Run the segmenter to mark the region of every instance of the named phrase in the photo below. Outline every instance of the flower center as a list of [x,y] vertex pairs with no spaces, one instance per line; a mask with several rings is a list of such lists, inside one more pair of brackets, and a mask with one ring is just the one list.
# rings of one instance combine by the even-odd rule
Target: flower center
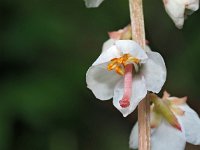
[[110,72],[110,70],[115,70],[115,72],[119,74],[124,76],[124,92],[122,100],[119,101],[120,106],[123,108],[125,108],[129,106],[130,105],[130,101],[132,93],[132,89],[133,71],[133,64],[139,64],[140,60],[131,56],[130,54],[124,54],[123,56],[119,58],[115,58],[111,60],[112,61],[108,64],[107,68]]
[[139,64],[140,60],[131,56],[130,54],[124,54],[123,56],[119,58],[115,58],[111,60],[107,67],[107,70],[112,71],[110,70],[115,70],[116,73],[120,75],[125,75],[125,69],[126,65],[136,63],[134,64]]

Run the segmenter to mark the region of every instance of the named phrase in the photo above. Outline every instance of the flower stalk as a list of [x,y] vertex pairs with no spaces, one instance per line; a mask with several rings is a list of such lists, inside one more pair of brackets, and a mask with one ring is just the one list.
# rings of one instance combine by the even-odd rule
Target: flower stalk
[[[138,127],[139,133],[139,139],[138,144],[139,146],[139,150],[150,150],[150,103],[148,99],[148,97],[147,97],[141,101],[138,106],[138,119],[139,129]],[[131,21],[132,35],[132,39],[138,43],[144,50],[145,47],[145,35],[144,22],[143,9],[142,0],[129,0],[130,12]]]

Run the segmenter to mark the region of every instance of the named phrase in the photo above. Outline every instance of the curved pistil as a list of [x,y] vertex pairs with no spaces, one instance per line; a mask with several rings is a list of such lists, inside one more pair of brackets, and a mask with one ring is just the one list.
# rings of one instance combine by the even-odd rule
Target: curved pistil
[[119,101],[121,107],[124,108],[128,107],[130,105],[130,101],[132,93],[132,87],[133,73],[132,75],[133,69],[133,65],[131,64],[129,64],[125,66],[124,82],[124,94],[122,100]]
[[139,64],[140,60],[134,57],[133,57],[129,54],[124,54],[123,56],[119,58],[115,58],[111,60],[107,67],[107,68],[109,71],[113,70],[120,75],[123,75],[124,77],[124,92],[122,100],[119,101],[120,106],[123,108],[125,108],[129,106],[130,105],[130,101],[132,93],[132,89],[133,71],[133,64]]

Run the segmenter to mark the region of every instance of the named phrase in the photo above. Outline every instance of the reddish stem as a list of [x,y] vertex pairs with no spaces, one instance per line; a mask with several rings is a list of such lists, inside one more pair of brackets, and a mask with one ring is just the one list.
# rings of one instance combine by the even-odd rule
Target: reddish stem
[[[139,103],[138,108],[138,121],[139,137],[138,142],[139,150],[150,150],[150,127],[150,103],[148,97],[147,97]],[[136,41],[144,50],[145,47],[145,32],[144,25],[143,6],[143,0],[129,0],[130,10],[131,21],[132,29],[132,39]]]

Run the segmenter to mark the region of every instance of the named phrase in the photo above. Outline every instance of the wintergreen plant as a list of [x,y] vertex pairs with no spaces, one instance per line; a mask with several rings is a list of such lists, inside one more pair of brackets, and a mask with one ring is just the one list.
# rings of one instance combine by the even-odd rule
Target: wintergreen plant
[[[166,76],[167,72],[164,60],[160,54],[151,50],[147,44],[145,47],[145,40],[144,23],[142,9],[142,0],[129,0],[131,16],[131,24],[117,31],[109,32],[109,39],[105,42],[104,42],[101,54],[88,70],[86,76],[87,87],[92,91],[97,99],[104,100],[113,99],[113,104],[123,115],[125,117],[134,111],[136,107],[144,109],[145,110],[139,110],[138,121],[131,132],[130,141],[130,148],[139,148],[141,150],[184,150],[186,142],[188,142],[196,145],[200,145],[200,120],[196,112],[186,104],[186,97],[181,98],[171,97],[166,91],[161,99],[154,93],[159,93],[166,80]],[[165,9],[178,28],[182,28],[185,19],[187,15],[199,9],[199,0],[163,0]],[[104,0],[84,0],[87,7],[98,7]],[[151,107],[149,104],[151,101]]]

